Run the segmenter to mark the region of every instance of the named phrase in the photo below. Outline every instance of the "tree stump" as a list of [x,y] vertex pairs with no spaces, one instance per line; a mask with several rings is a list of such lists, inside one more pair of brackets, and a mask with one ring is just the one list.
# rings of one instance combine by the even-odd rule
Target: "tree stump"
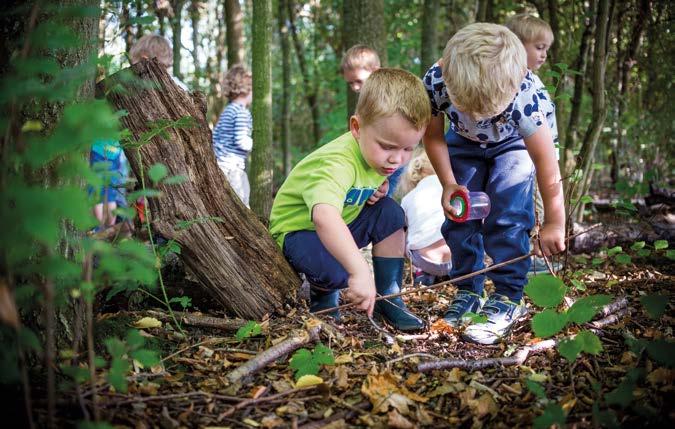
[[[159,163],[164,164],[171,175],[184,175],[187,179],[183,183],[168,185],[162,183],[149,185],[162,192],[160,197],[150,198],[149,205],[154,230],[168,239],[173,239],[181,245],[181,257],[203,286],[227,311],[245,319],[259,319],[267,313],[283,313],[285,304],[294,304],[300,281],[263,225],[251,210],[244,206],[232,189],[217,164],[212,147],[211,132],[206,121],[206,105],[204,96],[199,93],[190,94],[178,87],[163,67],[154,61],[140,61],[130,68],[141,82],[132,83],[120,71],[100,84],[100,88],[125,88],[108,92],[107,97],[114,107],[129,112],[121,120],[136,138],[148,130],[148,123],[162,119],[177,120],[186,116],[194,118],[197,126],[187,129],[168,129],[169,138],[154,137],[150,143],[139,147],[142,163],[138,160],[136,149],[124,148],[133,173],[139,178],[142,168],[147,179],[149,167]],[[180,230],[175,227],[180,221],[199,220],[186,229]],[[207,220],[216,217],[224,221]]]

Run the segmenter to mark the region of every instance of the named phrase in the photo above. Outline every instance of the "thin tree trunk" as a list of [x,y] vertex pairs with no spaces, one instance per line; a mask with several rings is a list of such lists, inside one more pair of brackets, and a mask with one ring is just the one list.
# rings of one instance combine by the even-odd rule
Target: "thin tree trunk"
[[475,17],[476,22],[492,22],[494,18],[493,13],[494,7],[493,0],[478,0],[477,5]]
[[281,133],[281,146],[283,154],[283,173],[285,177],[289,175],[292,165],[291,153],[290,104],[291,93],[290,89],[291,83],[290,77],[291,73],[290,46],[288,23],[288,15],[287,0],[278,0],[278,6],[279,34],[282,52],[282,98],[281,102],[282,106]]
[[252,30],[253,38],[252,68],[253,80],[253,101],[252,105],[253,127],[253,144],[250,175],[251,181],[251,207],[261,219],[268,220],[272,204],[273,187],[272,130],[271,53],[270,53],[273,25],[271,0],[256,0],[253,5],[253,26]]
[[200,87],[199,80],[201,74],[199,58],[199,32],[200,12],[199,7],[200,3],[199,0],[192,0],[190,7],[190,15],[192,30],[192,42],[193,48],[192,53],[192,57],[194,69],[193,84],[193,90],[199,90]]
[[[549,51],[549,60],[550,64],[554,64],[559,63],[561,58],[559,53],[560,41],[560,27],[558,15],[558,0],[547,0],[548,14],[548,22],[554,36],[554,40]],[[563,85],[559,85],[558,93],[562,92],[560,88]]]
[[123,31],[124,37],[125,47],[125,51],[128,57],[134,39],[133,36],[132,26],[130,23],[130,10],[129,3],[122,1],[122,12],[120,21],[120,25]]
[[[610,13],[610,0],[598,0],[598,12],[596,16],[596,33],[594,47],[593,76],[593,97],[591,122],[586,132],[579,156],[578,165],[582,172],[582,183],[576,196],[578,198],[585,194],[590,185],[589,181],[595,150],[603,128],[607,113],[605,89],[605,78],[607,62],[607,42],[612,20]],[[579,213],[577,219],[581,221],[584,210],[584,203],[579,203]]]
[[[387,60],[386,39],[387,35],[386,30],[384,0],[343,0],[343,41],[342,46],[345,51],[357,44],[363,44],[375,49],[378,53],[382,66],[387,66]],[[355,108],[358,97],[347,85],[347,114],[351,115]]]
[[288,6],[289,27],[291,34],[303,82],[305,97],[309,106],[312,118],[312,125],[314,142],[318,143],[321,137],[320,120],[320,115],[316,87],[317,82],[311,78],[305,57],[305,52],[300,41],[294,19],[295,15],[295,9],[293,0],[287,0]]
[[239,1],[240,0],[225,0],[226,33],[227,45],[227,66],[229,68],[236,64],[244,62],[245,57],[244,53],[243,30],[243,15]]
[[143,25],[140,19],[142,17],[143,13],[143,1],[141,0],[136,0],[135,2],[136,16],[137,19],[135,35],[135,40],[138,40],[143,34]]
[[422,26],[420,75],[424,75],[429,67],[438,59],[438,50],[437,52],[438,40],[437,33],[439,9],[439,0],[424,0],[424,5],[421,23]]
[[171,4],[173,11],[173,16],[171,20],[172,36],[173,60],[173,76],[182,80],[181,65],[181,48],[182,44],[181,40],[182,28],[182,10],[186,0],[172,0]]
[[571,110],[563,144],[560,165],[560,169],[562,173],[562,177],[568,177],[567,164],[568,154],[576,149],[578,137],[578,129],[581,116],[581,107],[584,89],[591,38],[595,30],[595,21],[594,17],[595,9],[595,0],[590,0],[588,9],[585,15],[585,24],[580,43],[578,56],[573,68],[580,73],[574,76],[574,87],[573,96],[571,100]]

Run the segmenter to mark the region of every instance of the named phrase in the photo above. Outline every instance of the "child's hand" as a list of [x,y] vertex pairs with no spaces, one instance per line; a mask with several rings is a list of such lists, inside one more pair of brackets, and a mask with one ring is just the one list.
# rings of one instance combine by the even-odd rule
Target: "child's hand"
[[355,303],[357,308],[366,311],[369,316],[372,316],[375,302],[376,290],[373,276],[368,269],[363,272],[350,275],[348,282],[348,288],[345,295],[348,301]]
[[547,256],[547,257],[561,252],[565,250],[565,242],[564,240],[565,232],[564,228],[554,224],[544,224],[539,233],[539,238],[540,244],[535,241],[534,249],[537,256],[541,257],[543,249],[543,255]]
[[373,205],[383,197],[387,195],[389,186],[389,182],[387,178],[385,180],[375,192],[371,195],[367,201],[368,206],[369,205]]
[[442,197],[442,201],[441,201],[446,218],[451,218],[451,214],[457,216],[460,214],[455,212],[454,208],[450,205],[450,198],[453,193],[457,191],[462,191],[468,193],[468,189],[464,186],[454,183],[456,184],[450,184],[443,187]]

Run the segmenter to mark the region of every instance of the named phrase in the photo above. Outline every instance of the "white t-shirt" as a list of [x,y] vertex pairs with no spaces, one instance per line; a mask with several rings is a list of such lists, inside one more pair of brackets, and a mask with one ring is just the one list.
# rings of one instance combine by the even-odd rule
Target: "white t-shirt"
[[445,218],[441,204],[442,186],[436,175],[430,175],[421,180],[413,190],[403,197],[401,205],[406,215],[408,228],[407,241],[406,246],[407,250],[416,250],[424,248],[442,239],[441,228]]

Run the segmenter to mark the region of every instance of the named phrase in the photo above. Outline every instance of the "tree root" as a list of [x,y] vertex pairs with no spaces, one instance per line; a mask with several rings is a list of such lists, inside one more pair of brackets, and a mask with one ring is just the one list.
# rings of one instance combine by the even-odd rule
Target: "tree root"
[[250,376],[281,357],[305,345],[318,340],[318,335],[321,329],[322,324],[318,323],[308,327],[306,331],[301,331],[295,335],[262,352],[238,367],[227,375],[227,379],[233,384],[239,382],[245,377]]

